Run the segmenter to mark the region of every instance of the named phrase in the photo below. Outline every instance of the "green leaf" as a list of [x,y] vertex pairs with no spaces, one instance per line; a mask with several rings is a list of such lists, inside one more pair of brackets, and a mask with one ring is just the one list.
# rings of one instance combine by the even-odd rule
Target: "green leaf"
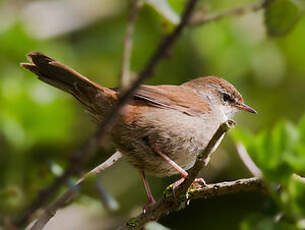
[[294,149],[294,150],[288,153],[288,152],[285,154],[283,158],[286,163],[293,169],[295,173],[304,174],[305,172],[305,143],[300,142]]
[[276,125],[272,132],[272,150],[278,154],[282,157],[283,153],[290,150],[295,144],[298,135],[295,129],[292,124],[288,123],[280,122],[280,123]]
[[263,131],[256,136],[240,130],[234,130],[232,133],[233,138],[238,141],[242,142],[245,146],[249,154],[255,163],[262,171],[266,179],[270,182],[274,182],[287,185],[290,175],[293,173],[300,173],[304,172],[305,166],[305,146],[300,142],[299,133],[295,126],[289,122],[285,122],[281,121],[275,126],[272,131]]
[[[245,220],[241,225],[241,230],[250,230],[297,229],[298,222],[304,218],[305,214],[305,179],[296,174],[304,175],[305,171],[305,144],[302,138],[302,134],[305,124],[305,118],[302,118],[297,128],[292,123],[285,121],[280,122],[270,131],[263,131],[256,135],[246,132],[238,130],[233,130],[232,135],[235,140],[240,141],[244,144],[249,154],[256,164],[261,170],[263,174],[266,187],[268,188],[271,196],[278,206],[279,211],[286,216],[281,221],[276,223],[273,216],[254,215]],[[281,190],[278,189],[278,185],[281,185]]]
[[305,179],[295,174],[290,178],[289,184],[287,189],[289,194],[290,199],[289,201],[290,211],[294,213],[297,218],[304,218],[305,214],[305,205],[304,207],[305,201]]
[[265,12],[265,22],[267,29],[269,35],[274,36],[279,36],[284,35],[292,29],[298,21],[302,13],[303,13],[304,3],[302,0],[274,0],[269,4],[267,6]]
[[168,3],[167,0],[145,0],[145,2],[151,6],[161,15],[169,22],[175,25],[176,25],[180,22],[180,18],[177,14],[171,7]]

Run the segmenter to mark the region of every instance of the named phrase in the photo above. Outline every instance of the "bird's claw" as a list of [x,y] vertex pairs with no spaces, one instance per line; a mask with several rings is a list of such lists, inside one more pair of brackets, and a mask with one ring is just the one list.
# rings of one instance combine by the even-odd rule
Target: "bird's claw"
[[196,187],[194,188],[198,188],[206,186],[207,184],[203,178],[195,178],[195,179],[192,184],[191,186]]
[[149,208],[155,204],[157,202],[153,199],[151,200],[146,204],[143,206],[143,213],[145,214]]

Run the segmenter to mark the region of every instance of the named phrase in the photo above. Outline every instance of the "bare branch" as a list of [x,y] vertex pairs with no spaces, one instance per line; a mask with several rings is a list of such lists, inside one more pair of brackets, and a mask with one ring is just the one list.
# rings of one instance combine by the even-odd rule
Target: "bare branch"
[[257,177],[251,177],[253,178],[248,178],[227,182],[222,182],[214,184],[207,184],[207,185],[200,188],[198,188],[190,189],[188,193],[188,198],[189,200],[202,198],[207,199],[212,197],[230,194],[239,192],[243,191],[251,191],[255,190],[264,189],[264,187],[262,179]]
[[[172,185],[168,186],[168,187],[164,192],[164,196],[157,202],[152,206],[146,210],[146,212],[136,217],[131,219],[124,225],[119,228],[121,230],[134,230],[141,229],[146,223],[150,221],[157,220],[162,216],[169,212],[174,211],[180,208],[185,206],[188,200],[189,195],[188,191],[191,185],[201,169],[205,166],[210,155],[213,151],[215,147],[226,132],[235,125],[235,121],[229,120],[228,121],[220,125],[207,146],[202,152],[198,154],[196,161],[193,167],[188,171],[189,175],[185,180],[175,191],[175,196],[172,190]],[[195,191],[192,192],[196,193]]]
[[244,6],[231,9],[228,10],[223,12],[213,14],[205,16],[202,12],[200,13],[194,14],[190,21],[190,25],[193,26],[198,26],[211,22],[220,20],[226,17],[237,16],[243,15],[250,12],[254,12],[264,8],[266,7],[270,0],[263,0],[260,2]]
[[135,0],[129,14],[126,29],[124,41],[124,48],[122,61],[121,82],[122,87],[125,88],[129,85],[130,81],[130,62],[132,49],[134,26],[135,21],[138,10],[140,9],[143,4],[143,0]]

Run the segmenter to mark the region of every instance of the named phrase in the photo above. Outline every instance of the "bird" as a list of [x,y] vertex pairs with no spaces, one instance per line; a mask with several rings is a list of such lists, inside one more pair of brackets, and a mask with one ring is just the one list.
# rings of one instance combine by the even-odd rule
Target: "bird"
[[[245,104],[242,96],[231,83],[219,77],[213,76],[206,76],[193,79],[179,85],[141,85],[123,108],[119,115],[117,121],[109,132],[112,140],[116,147],[131,164],[140,171],[148,198],[148,204],[144,207],[148,207],[155,203],[146,176],[150,175],[162,177],[180,174],[181,178],[174,186],[178,186],[188,175],[187,171],[194,165],[197,153],[201,152],[208,144],[218,127],[224,122],[233,117],[235,113],[242,110],[252,113],[257,113],[254,109]],[[110,88],[104,87],[90,80],[74,70],[59,62],[39,52],[32,52],[27,55],[29,63],[21,63],[22,67],[36,74],[40,80],[72,95],[81,103],[95,122],[101,123],[106,115],[118,103],[120,91],[116,88]]]

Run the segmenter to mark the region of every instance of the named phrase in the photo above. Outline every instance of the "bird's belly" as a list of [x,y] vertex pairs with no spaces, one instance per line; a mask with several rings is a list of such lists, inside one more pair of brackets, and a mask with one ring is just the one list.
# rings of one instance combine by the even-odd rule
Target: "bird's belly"
[[[196,143],[195,138],[184,139],[177,139],[177,137],[169,139],[168,138],[164,139],[161,137],[154,142],[152,141],[148,144],[139,142],[138,139],[133,140],[129,145],[129,147],[131,146],[132,151],[128,151],[124,148],[119,148],[120,151],[126,156],[128,161],[137,168],[143,171],[148,175],[163,176],[168,176],[173,175],[179,172],[164,159],[156,152],[158,151],[166,155],[177,164],[181,167],[186,170],[192,167],[196,159],[196,154],[202,149],[203,143]],[[146,139],[144,142],[146,142],[147,138],[145,135],[142,139]]]
[[179,173],[171,165],[156,152],[159,151],[166,155],[181,167],[186,170],[190,168],[194,165],[196,159],[196,155],[205,148],[216,129],[217,125],[206,121],[205,117],[193,117],[176,111],[164,110],[155,114],[149,114],[149,117],[137,120],[137,123],[129,126],[124,126],[119,135],[115,135],[114,141],[119,149],[127,158],[127,160],[137,168],[143,171],[147,174],[158,176],[168,176]]

